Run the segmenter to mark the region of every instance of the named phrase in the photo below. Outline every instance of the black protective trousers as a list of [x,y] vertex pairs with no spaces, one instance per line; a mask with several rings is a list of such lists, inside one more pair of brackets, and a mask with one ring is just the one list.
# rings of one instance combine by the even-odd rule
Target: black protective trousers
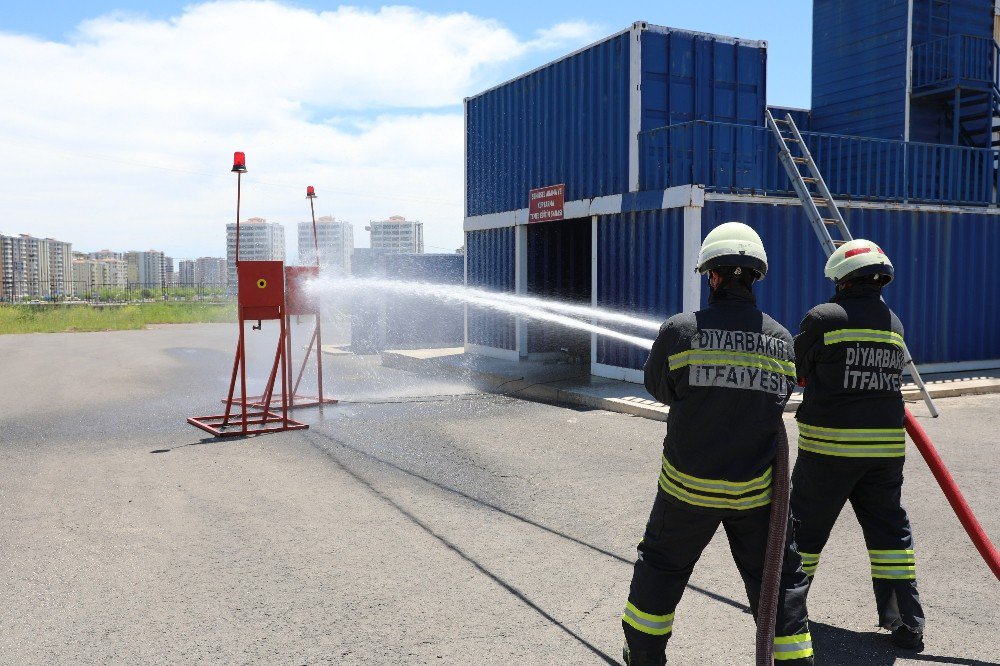
[[[726,515],[715,515],[690,508],[669,498],[662,490],[658,490],[643,539],[639,545],[628,601],[622,621],[627,643],[631,650],[662,653],[673,630],[674,611],[681,598],[696,563],[721,524],[726,532],[734,560],[743,580],[750,606],[755,618],[759,601],[766,553],[770,506],[746,511],[734,511]],[[799,666],[813,663],[813,650],[809,633],[806,600],[808,580],[794,546],[790,524],[786,547],[776,625],[775,662]],[[718,655],[707,652],[699,662],[705,664],[721,663]],[[711,632],[719,636],[725,635],[724,628],[716,627]],[[688,626],[696,626],[696,621],[690,621]]]
[[917,590],[913,541],[909,519],[901,503],[901,490],[903,479],[904,458],[841,458],[800,451],[792,476],[791,510],[797,525],[796,540],[811,584],[818,567],[822,550],[845,503],[849,500],[860,524],[868,550],[880,626],[891,630],[903,624],[913,629],[923,629],[924,617]]

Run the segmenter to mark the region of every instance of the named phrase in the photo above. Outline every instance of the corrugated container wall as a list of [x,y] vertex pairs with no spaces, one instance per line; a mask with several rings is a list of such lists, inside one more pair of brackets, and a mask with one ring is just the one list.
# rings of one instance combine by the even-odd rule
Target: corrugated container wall
[[648,26],[641,34],[641,57],[642,69],[641,92],[642,114],[641,131],[697,120],[741,124],[762,125],[766,98],[766,47],[755,41],[734,39],[655,26]]
[[908,0],[813,0],[812,131],[900,140],[905,138],[905,113],[907,89],[907,33],[909,6]]
[[467,196],[466,215],[472,216],[527,207],[530,188],[565,182],[567,201],[627,191],[629,106],[629,34],[625,32],[467,100],[466,105]]
[[[466,100],[466,216],[474,216],[526,208],[530,189],[565,182],[567,201],[628,192],[631,104],[639,104],[637,132],[694,120],[762,125],[766,97],[766,44],[639,23],[638,44],[632,43],[633,31],[626,31],[541,68]],[[632,48],[639,48],[639,89],[633,100],[630,94]]]
[[913,0],[913,43],[917,44],[952,35],[967,35],[986,38],[993,37],[994,0]]
[[[515,260],[515,240],[513,226],[479,231],[466,232],[466,259],[467,263],[466,284],[472,287],[501,292],[515,292],[514,264]],[[468,343],[501,349],[512,350],[516,349],[515,334],[515,319],[511,316],[470,307],[468,311]]]
[[[597,307],[660,320],[682,310],[682,287],[678,275],[683,264],[683,208],[603,215],[598,218],[597,243]],[[598,336],[596,363],[635,369],[643,367],[648,352],[626,343]],[[627,331],[643,338],[652,337],[649,330]]]
[[[918,363],[958,362],[1000,358],[1000,308],[996,307],[996,289],[988,281],[968,279],[969,275],[985,275],[993,265],[992,250],[1000,246],[1000,227],[996,215],[964,213],[929,212],[868,207],[840,208],[854,236],[872,239],[884,247],[896,267],[896,279],[884,290],[886,301],[899,315],[905,327],[908,347]],[[795,334],[801,318],[809,308],[828,299],[833,293],[832,284],[823,277],[824,257],[800,206],[754,204],[728,201],[708,201],[703,210],[703,233],[733,218],[744,221],[760,233],[768,252],[770,265],[768,275],[757,287],[759,306]]]

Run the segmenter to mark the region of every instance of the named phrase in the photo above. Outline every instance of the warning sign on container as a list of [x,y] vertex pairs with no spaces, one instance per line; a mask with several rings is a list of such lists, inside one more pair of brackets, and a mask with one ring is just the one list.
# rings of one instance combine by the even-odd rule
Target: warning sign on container
[[529,214],[528,219],[529,223],[556,221],[564,219],[565,184],[561,184],[529,190]]

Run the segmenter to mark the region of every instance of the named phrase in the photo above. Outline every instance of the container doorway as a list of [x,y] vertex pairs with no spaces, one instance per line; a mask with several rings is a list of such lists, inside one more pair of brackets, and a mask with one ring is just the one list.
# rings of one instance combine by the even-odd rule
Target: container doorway
[[[527,295],[590,306],[591,302],[592,223],[589,217],[561,221],[529,224],[527,230]],[[591,349],[589,332],[572,329],[559,325],[529,320],[527,326],[527,350],[530,358],[564,358],[568,356],[585,361],[589,358]]]

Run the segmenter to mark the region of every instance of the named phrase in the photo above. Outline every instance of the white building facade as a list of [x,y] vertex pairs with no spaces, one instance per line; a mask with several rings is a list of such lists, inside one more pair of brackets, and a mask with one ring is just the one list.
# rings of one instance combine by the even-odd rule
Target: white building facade
[[73,296],[73,261],[71,244],[53,239],[39,239],[26,234],[15,236],[0,235],[0,299],[7,301],[56,299]]
[[[285,242],[284,227],[277,223],[268,223],[264,218],[254,217],[241,222],[240,229],[239,260],[244,261],[285,261]],[[236,259],[236,223],[229,223],[227,227],[227,266],[228,284],[233,286],[237,284],[235,263]]]
[[353,224],[343,221],[338,221],[332,216],[322,216],[316,219],[316,237],[314,241],[312,222],[299,222],[298,227],[298,252],[300,265],[314,265],[316,261],[316,246],[319,252],[319,264],[323,270],[346,275],[351,274],[351,258],[354,248]]
[[385,254],[401,254],[424,253],[423,222],[405,220],[405,217],[396,215],[382,221],[371,221],[366,228],[370,233],[370,247],[374,250],[378,250]]

